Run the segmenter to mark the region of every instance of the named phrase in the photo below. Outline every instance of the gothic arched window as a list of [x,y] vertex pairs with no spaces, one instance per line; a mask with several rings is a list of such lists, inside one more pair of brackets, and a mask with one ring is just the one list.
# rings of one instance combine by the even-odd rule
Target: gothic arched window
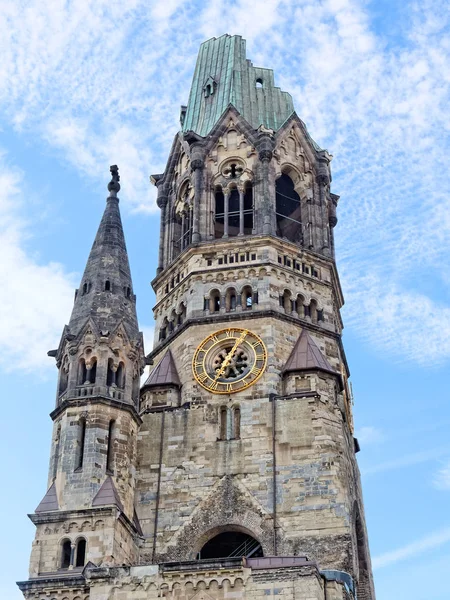
[[285,238],[292,242],[302,244],[301,202],[299,196],[295,190],[293,181],[288,175],[283,174],[276,180],[276,233],[278,237]]
[[79,538],[76,543],[75,556],[75,567],[83,567],[85,563],[86,551],[86,540],[83,538]]
[[62,541],[61,546],[61,553],[60,568],[63,569],[68,569],[71,563],[71,541],[68,539],[66,539]]
[[214,224],[215,234],[215,238],[222,238],[224,234],[224,225],[225,213],[224,215],[225,207],[225,199],[223,191],[221,188],[217,188],[215,194],[215,220]]

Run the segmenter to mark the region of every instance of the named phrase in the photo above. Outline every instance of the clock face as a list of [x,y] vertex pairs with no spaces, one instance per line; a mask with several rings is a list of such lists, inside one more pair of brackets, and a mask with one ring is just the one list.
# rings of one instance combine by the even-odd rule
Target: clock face
[[246,329],[228,328],[216,332],[207,337],[196,350],[193,359],[193,371],[195,378],[200,385],[207,390],[219,394],[228,394],[240,391],[245,389],[257,381],[264,371],[267,361],[267,353],[263,342],[257,335]]

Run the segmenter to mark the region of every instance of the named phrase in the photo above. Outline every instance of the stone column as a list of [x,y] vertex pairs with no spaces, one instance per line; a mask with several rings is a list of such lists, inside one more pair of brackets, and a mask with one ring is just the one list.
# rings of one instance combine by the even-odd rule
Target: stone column
[[164,267],[164,255],[165,237],[166,215],[168,197],[163,194],[161,189],[158,189],[158,193],[157,204],[161,210],[160,230],[159,239],[159,248],[158,261],[157,274],[161,273]]
[[198,158],[191,161],[191,167],[194,173],[194,188],[193,211],[192,234],[192,243],[197,243],[201,240],[200,229],[200,202],[203,184],[203,166],[204,168],[203,160]]
[[228,218],[229,210],[229,199],[230,193],[228,190],[224,192],[224,231],[223,238],[228,238],[229,234],[228,233],[228,224],[229,216]]
[[271,198],[269,184],[269,166],[273,156],[273,140],[271,132],[263,131],[259,133],[258,148],[258,154],[261,165],[262,195],[261,202],[261,206],[263,217],[263,234],[275,234],[274,227],[274,220],[275,214],[273,198]]

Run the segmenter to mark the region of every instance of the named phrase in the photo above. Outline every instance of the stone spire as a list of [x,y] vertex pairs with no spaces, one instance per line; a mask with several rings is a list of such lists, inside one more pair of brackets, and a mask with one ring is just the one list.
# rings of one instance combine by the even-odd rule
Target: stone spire
[[115,165],[110,167],[112,178],[108,185],[109,195],[104,213],[92,247],[75,301],[69,324],[70,334],[76,336],[84,326],[89,318],[93,320],[100,332],[110,332],[114,330],[118,323],[122,320],[129,336],[135,339],[139,332],[129,263],[119,208],[119,200],[116,195],[120,189],[118,169]]

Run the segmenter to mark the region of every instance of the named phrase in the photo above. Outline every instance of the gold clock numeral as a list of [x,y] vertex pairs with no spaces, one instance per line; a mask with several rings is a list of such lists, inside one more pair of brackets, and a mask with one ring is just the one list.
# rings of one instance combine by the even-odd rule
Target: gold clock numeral
[[[198,383],[204,388],[214,394],[231,394],[245,389],[254,383],[261,375],[266,367],[267,355],[264,343],[257,335],[246,329],[233,327],[224,329],[211,334],[201,343],[193,357],[192,366],[193,374]],[[244,365],[243,360],[247,361],[245,367],[246,374],[241,375],[240,370]]]

